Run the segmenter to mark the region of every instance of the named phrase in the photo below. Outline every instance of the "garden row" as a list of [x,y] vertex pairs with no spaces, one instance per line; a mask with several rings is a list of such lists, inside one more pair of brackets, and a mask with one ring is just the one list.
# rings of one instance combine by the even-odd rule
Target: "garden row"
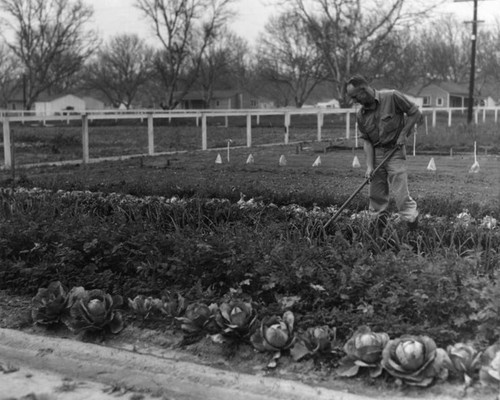
[[422,216],[420,231],[409,232],[405,225],[391,220],[382,237],[366,213],[352,214],[348,212],[332,226],[323,227],[336,209],[315,207],[307,209],[298,205],[278,206],[250,200],[231,203],[223,199],[184,199],[81,192],[55,192],[43,190],[3,189],[1,193],[0,261],[0,289],[9,289],[16,293],[31,295],[52,281],[59,281],[70,287],[81,286],[100,289],[132,298],[139,295],[160,297],[165,290],[176,290],[187,296],[196,287],[211,291],[211,303],[234,289],[244,292],[263,310],[289,308],[296,314],[299,326],[313,324],[335,326],[339,335],[344,338],[358,326],[366,324],[395,336],[405,333],[430,333],[440,343],[465,339],[481,339],[490,342],[497,339],[500,319],[497,282],[497,268],[499,264],[500,233],[495,219],[489,216],[473,216],[465,211],[453,217]]
[[[328,326],[312,326],[306,329],[296,329],[294,312],[287,310],[282,315],[273,315],[262,318],[252,306],[252,300],[235,290],[225,300],[207,305],[199,300],[188,304],[183,296],[177,293],[160,299],[140,295],[128,300],[128,306],[138,320],[144,320],[154,313],[160,313],[167,317],[171,327],[178,324],[190,342],[207,334],[214,342],[226,344],[238,351],[241,344],[250,344],[259,352],[273,354],[266,368],[276,368],[282,355],[289,354],[295,362],[309,357],[317,361],[330,359],[337,354],[343,355],[335,372],[337,376],[352,377],[366,371],[371,378],[390,376],[399,384],[426,387],[439,380],[445,380],[450,376],[465,382],[464,391],[479,378],[482,383],[497,388],[500,383],[499,372],[500,344],[489,345],[483,353],[470,344],[458,343],[448,346],[446,350],[438,348],[434,340],[426,335],[404,335],[392,340],[386,332],[374,332],[367,326],[360,326],[345,343],[339,352],[337,346],[336,329]],[[122,296],[108,294],[101,290],[86,290],[82,287],[74,287],[69,291],[58,281],[54,281],[46,288],[40,288],[31,303],[31,313],[34,323],[44,326],[52,326],[62,322],[74,333],[119,333],[124,327],[122,314],[119,309],[123,302]]]

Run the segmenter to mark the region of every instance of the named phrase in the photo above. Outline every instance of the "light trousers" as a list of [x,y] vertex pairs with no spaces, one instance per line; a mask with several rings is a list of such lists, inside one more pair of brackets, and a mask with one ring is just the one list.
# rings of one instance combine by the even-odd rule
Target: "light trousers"
[[[406,151],[403,145],[373,176],[369,188],[369,205],[370,211],[376,215],[386,212],[389,205],[390,195],[390,191],[392,191],[400,217],[404,220],[412,223],[418,216],[417,203],[411,197],[409,193],[408,186],[406,159]],[[374,169],[380,162],[391,149],[374,148]]]

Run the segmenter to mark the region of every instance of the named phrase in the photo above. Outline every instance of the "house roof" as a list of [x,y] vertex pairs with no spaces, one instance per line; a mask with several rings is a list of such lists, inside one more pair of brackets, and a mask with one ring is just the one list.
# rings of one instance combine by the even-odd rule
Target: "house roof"
[[432,82],[428,84],[424,85],[419,85],[412,88],[407,93],[414,96],[419,96],[423,89],[433,85],[438,87],[445,91],[451,95],[468,96],[468,87],[465,85],[457,83],[450,81],[442,81],[438,82]]
[[[212,93],[212,99],[224,99],[233,97],[243,92],[235,90],[214,90]],[[194,91],[190,91],[185,94],[182,98],[184,100],[203,100],[206,98],[205,91],[199,90]],[[180,97],[182,93],[179,92],[174,93],[174,97]]]
[[43,93],[37,98],[36,102],[49,102],[68,96],[72,96],[84,101],[87,99],[92,99],[94,100],[103,102],[102,100],[94,96],[84,94],[80,93],[61,93],[53,95],[49,95],[45,93]]

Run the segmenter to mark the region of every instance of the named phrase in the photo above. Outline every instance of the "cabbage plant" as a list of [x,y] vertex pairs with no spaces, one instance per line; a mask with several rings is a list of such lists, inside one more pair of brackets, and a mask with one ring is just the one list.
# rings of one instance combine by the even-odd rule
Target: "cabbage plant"
[[422,336],[404,335],[397,339],[389,341],[383,351],[382,356],[382,367],[391,375],[402,382],[409,385],[425,387],[430,385],[436,379],[446,379],[448,375],[448,368],[451,362],[445,350],[437,347],[434,341],[430,337]]
[[128,298],[128,305],[131,310],[139,317],[143,319],[147,318],[153,309],[154,301],[153,297],[146,297],[143,295],[137,295],[134,299]]
[[472,345],[463,343],[456,343],[458,344],[451,345],[447,347],[447,352],[451,362],[451,370],[465,380],[466,387],[470,385],[474,377],[477,375],[481,366],[480,363],[482,353],[476,350]]
[[31,305],[31,314],[33,321],[37,324],[48,325],[60,322],[68,315],[75,298],[84,291],[83,287],[75,287],[68,291],[60,281],[50,282],[47,288],[39,288],[37,294],[32,298]]
[[370,328],[366,326],[360,326],[346,342],[343,349],[346,354],[340,361],[341,365],[337,372],[339,376],[352,377],[358,374],[362,368],[369,370],[371,378],[379,376],[382,372],[381,359],[382,361],[382,353],[390,338],[387,333],[383,333],[372,332]]
[[481,365],[480,369],[479,376],[481,383],[485,385],[489,385],[493,386],[497,388],[500,386],[500,343],[495,343],[487,348],[483,353],[481,357]]
[[181,329],[188,334],[198,334],[206,332],[211,334],[218,332],[218,327],[215,321],[215,315],[218,309],[216,304],[207,305],[203,303],[196,302],[188,305],[185,312],[184,316],[175,318],[181,323]]
[[173,293],[169,292],[160,299],[155,299],[154,304],[154,308],[161,312],[164,315],[170,318],[176,318],[180,317],[185,313],[187,306],[187,302],[185,298],[179,293]]
[[116,308],[122,305],[123,301],[122,297],[118,295],[112,296],[101,290],[95,289],[88,291],[84,291],[78,295],[71,307],[69,317],[64,320],[69,329],[75,333],[84,332],[101,331],[108,330],[112,333],[119,333],[124,327],[122,315]]
[[276,367],[277,360],[281,357],[282,351],[290,349],[294,345],[296,338],[294,332],[294,314],[290,311],[286,311],[282,317],[277,316],[273,316],[265,318],[262,321],[259,328],[251,335],[250,340],[254,348],[260,352],[274,352],[273,358],[268,365],[269,369]]
[[310,327],[302,334],[297,336],[294,346],[290,349],[290,353],[293,359],[297,361],[307,356],[313,356],[318,354],[331,352],[331,342],[335,335],[335,331],[328,326],[324,326],[316,327]]
[[257,320],[257,315],[250,302],[246,302],[238,300],[231,300],[231,301],[220,304],[218,312],[215,317],[215,321],[222,330],[221,334],[225,337],[236,340],[247,340],[254,330]]

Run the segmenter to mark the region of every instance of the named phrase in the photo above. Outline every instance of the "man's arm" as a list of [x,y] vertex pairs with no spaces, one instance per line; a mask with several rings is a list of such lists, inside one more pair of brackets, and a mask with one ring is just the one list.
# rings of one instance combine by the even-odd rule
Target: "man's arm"
[[405,145],[407,137],[411,135],[413,127],[418,123],[420,123],[422,118],[422,114],[417,105],[412,102],[405,96],[401,93],[397,91],[393,91],[393,98],[397,108],[399,108],[407,117],[403,128],[398,138],[397,143],[398,146]]
[[365,178],[367,179],[371,179],[374,168],[374,149],[372,143],[368,140],[364,140],[363,147],[365,153],[366,159],[367,169],[365,174]]
[[405,145],[407,137],[411,135],[412,131],[412,129],[415,125],[417,123],[421,120],[422,116],[422,114],[418,107],[416,112],[410,115],[408,115],[406,119],[405,124],[399,136],[397,141],[397,145],[400,146]]

